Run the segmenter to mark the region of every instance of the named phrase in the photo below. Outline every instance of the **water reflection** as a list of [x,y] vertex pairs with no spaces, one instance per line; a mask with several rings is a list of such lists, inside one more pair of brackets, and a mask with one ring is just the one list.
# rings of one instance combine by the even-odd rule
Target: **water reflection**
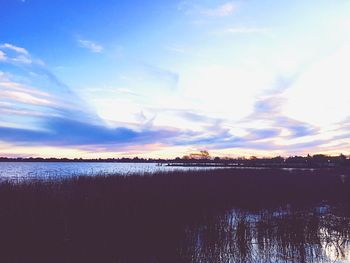
[[192,170],[203,170],[224,169],[224,167],[220,168],[214,167],[190,167],[168,166],[159,166],[155,163],[111,163],[75,162],[69,162],[65,163],[57,162],[0,162],[0,180],[19,180],[21,181],[37,179],[52,179],[54,180],[79,176],[82,175],[87,176],[112,175],[116,174],[123,175],[133,175],[137,174],[139,175],[158,172],[185,171]]
[[349,262],[350,258],[349,252],[350,222],[349,218],[340,217],[330,213],[321,213],[309,210],[301,211],[281,210],[277,212],[266,211],[253,214],[241,211],[234,210],[204,221],[200,225],[187,229],[187,245],[182,251],[182,255],[187,258],[188,262],[282,262]]

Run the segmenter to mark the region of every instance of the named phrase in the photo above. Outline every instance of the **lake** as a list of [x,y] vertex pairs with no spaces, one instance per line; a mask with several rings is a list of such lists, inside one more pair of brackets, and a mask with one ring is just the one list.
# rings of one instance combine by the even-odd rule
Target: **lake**
[[174,167],[165,165],[159,166],[155,163],[111,163],[77,162],[0,162],[0,179],[5,180],[46,179],[53,179],[51,178],[59,179],[82,175],[94,176],[101,175],[119,174],[124,175],[151,173],[162,171],[187,170],[220,169],[216,167],[184,167],[178,166]]
[[[224,169],[252,169],[256,170],[265,169],[270,169],[267,167],[248,167],[200,166],[180,166],[182,165],[169,166],[165,164],[159,165],[156,163],[120,163],[86,162],[0,162],[0,180],[27,180],[33,179],[37,180],[44,179],[61,179],[83,175],[88,176],[111,175],[130,175],[135,174],[139,175],[159,172],[184,171],[191,170],[201,170]],[[316,169],[310,168],[275,168],[277,169],[290,171],[299,170],[304,170],[313,171]]]

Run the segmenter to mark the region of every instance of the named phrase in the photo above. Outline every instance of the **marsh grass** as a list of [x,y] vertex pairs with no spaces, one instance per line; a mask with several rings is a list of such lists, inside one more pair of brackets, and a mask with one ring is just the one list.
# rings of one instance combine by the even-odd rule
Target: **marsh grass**
[[[320,244],[325,241],[315,237],[312,242],[308,240],[314,230],[318,233],[323,229],[332,230],[338,235],[348,238],[349,226],[346,221],[340,223],[322,216],[323,222],[317,221],[312,231],[306,229],[303,221],[289,221],[292,216],[279,221],[272,215],[274,211],[288,211],[287,215],[294,216],[297,211],[307,211],[305,215],[315,215],[319,212],[312,208],[327,203],[340,218],[348,218],[350,210],[350,181],[347,170],[320,170],[308,171],[268,169],[260,170],[249,169],[245,170],[226,169],[220,170],[175,172],[125,176],[114,176],[78,177],[56,181],[48,180],[44,181],[2,182],[0,186],[0,262],[7,262],[157,262],[228,262],[234,255],[236,262],[270,262],[268,261],[254,261],[254,241],[259,240],[259,250],[266,254],[273,245],[280,249],[280,256],[287,256],[294,251],[304,251],[292,247]],[[235,215],[259,214],[259,220],[252,225],[249,220],[234,220],[235,224],[233,228],[229,227],[233,220],[227,218],[227,212],[236,209]],[[306,254],[297,253],[299,258],[306,258]],[[294,239],[293,234],[301,235]]]

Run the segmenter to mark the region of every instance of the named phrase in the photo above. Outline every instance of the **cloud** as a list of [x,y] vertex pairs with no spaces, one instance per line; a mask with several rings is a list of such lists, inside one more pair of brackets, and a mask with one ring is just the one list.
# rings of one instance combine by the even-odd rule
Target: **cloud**
[[212,118],[205,115],[190,111],[180,111],[179,109],[178,113],[181,114],[179,115],[191,121],[196,122],[203,122],[208,123],[206,122],[215,123],[222,121],[221,119],[217,118]]
[[350,80],[349,73],[347,69],[350,68],[350,41],[347,40],[344,44],[339,45],[335,48],[325,52],[326,54],[310,62],[294,83],[292,88],[287,90],[285,94],[289,99],[284,107],[284,113],[293,118],[316,125],[325,129],[344,119],[348,115],[348,111],[350,99],[349,90]]
[[6,60],[6,54],[2,51],[0,49],[0,61],[3,60],[3,61]]
[[5,43],[0,45],[0,49],[8,49],[27,56],[29,55],[29,52],[24,48],[13,45],[8,43]]
[[261,117],[271,117],[273,113],[274,115],[277,114],[281,112],[283,104],[286,100],[280,96],[276,95],[278,96],[268,96],[264,98],[260,99],[255,102],[254,109],[254,115],[258,114],[260,118]]
[[[281,134],[281,129],[278,127],[256,128],[245,128],[243,134],[234,132],[236,129],[231,130],[230,126],[235,127],[234,123],[230,125],[228,120],[216,118],[211,118],[204,115],[192,112],[178,111],[173,111],[180,116],[197,124],[203,128],[197,132],[189,131],[185,134],[187,135],[176,141],[176,145],[192,145],[212,149],[244,148],[249,148],[254,144],[260,144],[260,141],[274,139]],[[264,144],[268,147],[270,147],[270,142]]]
[[[16,146],[69,146],[81,149],[117,149],[127,146],[148,144],[161,142],[171,144],[176,142],[176,137],[181,135],[180,130],[169,128],[158,128],[151,125],[143,125],[133,128],[107,126],[104,121],[97,116],[95,112],[91,111],[88,105],[84,102],[66,85],[62,82],[43,64],[33,63],[19,65],[19,62],[12,59],[9,66],[5,68],[7,72],[0,72],[0,141]],[[170,72],[148,67],[152,74],[172,82],[178,78]],[[15,49],[15,58],[22,54],[26,57],[31,58],[30,54],[20,49]],[[120,92],[132,92],[121,88]],[[10,48],[6,44],[6,49]]]
[[223,33],[240,34],[252,34],[259,33],[264,34],[262,33],[267,33],[271,32],[271,30],[270,28],[258,27],[231,27],[229,28],[225,28],[227,29],[223,30]]
[[31,64],[32,62],[31,58],[25,55],[22,55],[18,56],[12,59],[15,63],[16,62],[24,64]]
[[263,121],[267,125],[287,131],[283,136],[290,139],[303,137],[308,136],[316,135],[320,132],[319,128],[311,124],[294,119],[287,116],[283,113],[283,108],[289,99],[284,96],[284,92],[288,90],[298,78],[299,74],[295,74],[290,77],[284,77],[280,76],[276,78],[275,84],[273,85],[272,89],[266,91],[264,95],[259,99],[255,102],[254,107],[253,113],[249,115],[246,119],[246,121],[251,122],[258,120]]
[[164,47],[165,49],[165,50],[176,53],[181,54],[186,54],[187,52],[185,47],[177,45],[169,45]]
[[148,64],[143,64],[143,68],[148,77],[157,81],[165,84],[171,88],[175,88],[178,84],[179,80],[179,74],[170,70],[166,69],[156,66]]
[[189,1],[183,1],[179,3],[178,8],[181,11],[188,15],[192,14],[196,14],[201,16],[210,17],[225,17],[231,15],[236,9],[236,7],[233,2],[227,2],[220,5],[212,8],[204,7],[200,5],[194,4],[193,2]]
[[104,47],[98,44],[93,41],[89,40],[79,39],[77,40],[80,47],[85,48],[89,50],[94,53],[101,53],[103,51]]
[[48,115],[48,113],[45,114],[39,111],[30,110],[22,109],[17,109],[13,107],[0,106],[0,113],[4,115],[10,115],[14,117],[15,116],[29,116],[27,117],[43,116]]
[[[78,119],[80,118],[88,122],[102,121],[97,116],[85,102],[72,91],[72,89],[59,80],[48,68],[41,60],[33,59],[30,53],[25,49],[9,44],[4,44],[0,47],[6,51],[11,50],[3,69],[0,73],[0,99],[1,125],[5,125],[13,127],[40,128],[39,117],[46,116],[58,116],[63,117],[68,116],[73,119]],[[25,63],[23,59],[30,60],[30,62]]]
[[213,17],[223,17],[231,15],[234,11],[235,11],[236,7],[232,2],[228,2],[221,5],[211,9],[203,9],[201,12],[202,15]]
[[248,133],[248,135],[243,137],[245,140],[250,141],[255,141],[262,140],[266,139],[273,138],[277,137],[281,132],[280,128],[276,127],[272,127],[274,128],[267,128],[261,129],[253,128],[247,129]]
[[316,135],[320,129],[308,123],[307,123],[290,118],[282,114],[283,106],[287,99],[283,97],[277,94],[278,95],[272,95],[256,101],[254,108],[254,112],[247,118],[248,123],[250,121],[254,122],[256,120],[264,121],[264,123],[277,128],[284,129],[288,131],[288,135],[285,135],[289,138],[300,138],[306,136]]
[[69,110],[78,109],[82,105],[84,105],[79,98],[64,85],[57,80],[54,75],[47,70],[32,64],[31,66],[28,65],[30,71],[29,74],[32,82],[38,81],[41,85],[34,87],[27,82],[25,74],[22,74],[22,80],[18,76],[4,73],[0,74],[0,100],[6,100],[6,102],[11,102],[13,105],[20,104],[26,107],[41,106],[45,108],[45,111],[54,110],[58,112],[63,112]]
[[192,122],[203,128],[187,138],[183,138],[182,142],[177,142],[183,145],[194,145],[210,149],[250,149],[271,151],[272,150],[283,152],[301,152],[303,148],[307,149],[321,147],[327,142],[320,135],[320,129],[310,124],[290,118],[282,113],[286,99],[282,94],[293,82],[295,78],[284,78],[278,77],[276,83],[271,85],[272,89],[268,90],[255,102],[252,113],[246,117],[240,120],[233,120],[223,117],[219,119],[209,117],[205,115],[190,111],[177,113],[182,117]]
[[[123,85],[118,88],[111,88],[108,94],[104,94],[115,108],[109,105],[98,105],[98,110],[104,107],[120,121],[123,114],[127,115],[125,123],[109,123],[102,119],[78,96],[42,63],[36,63],[28,52],[9,44],[0,46],[0,62],[7,59],[9,74],[0,71],[0,141],[6,142],[12,145],[37,146],[70,147],[76,149],[86,149],[99,151],[118,150],[150,144],[160,144],[165,147],[181,146],[214,149],[257,149],[286,151],[290,152],[325,148],[329,139],[325,140],[320,134],[319,128],[307,122],[291,118],[282,111],[288,98],[284,94],[300,76],[284,77],[265,77],[265,70],[257,72],[261,80],[256,77],[252,78],[251,71],[211,67],[196,71],[195,82],[187,81],[184,89],[180,86],[181,97],[167,100],[166,93],[157,92],[150,95],[154,101],[141,102],[133,113],[140,112],[138,121],[126,124],[130,119],[126,107],[135,105],[139,102],[133,97],[143,97],[143,91],[132,85]],[[154,91],[157,87],[161,92],[167,86],[172,87],[180,85],[178,72],[143,63],[136,77],[135,84],[142,83]],[[158,112],[154,114],[149,108],[159,97]],[[116,98],[130,98],[122,105]],[[340,137],[333,136],[334,139],[348,138],[348,132]],[[261,96],[261,87],[270,87]],[[172,113],[165,110],[166,107],[175,108]],[[181,82],[186,79],[186,74],[181,74]],[[238,111],[248,105],[247,110]],[[242,121],[242,116],[246,116],[252,113]],[[110,96],[114,91],[117,95]],[[200,102],[203,107],[197,106]]]
[[[34,96],[28,93],[16,91],[2,90],[0,90],[0,94],[1,98],[11,99],[12,100],[17,102],[30,104],[37,105],[44,105],[42,106],[48,105],[52,105],[53,103],[49,101],[49,100],[45,98],[41,98],[36,96]],[[0,86],[1,88],[1,84]]]
[[301,137],[317,135],[320,131],[320,129],[319,128],[307,123],[296,120],[283,116],[275,118],[275,125],[286,129],[289,131],[289,135],[286,137],[293,138],[301,138]]
[[179,135],[179,131],[171,129],[145,130],[137,131],[127,128],[122,127],[114,128],[108,128],[102,125],[97,125],[66,118],[54,117],[46,117],[41,119],[43,129],[37,130],[20,128],[4,127],[0,127],[0,141],[4,141],[9,143],[13,143],[17,145],[25,145],[36,146],[40,145],[45,146],[76,146],[101,145],[110,148],[118,148],[118,145],[148,144],[150,143],[162,141]]
[[304,152],[308,150],[315,151],[315,149],[320,148],[329,140],[324,140],[318,139],[307,141],[307,142],[284,144],[277,143],[274,139],[279,133],[279,129],[251,129],[249,134],[245,136],[232,136],[228,137],[216,136],[209,136],[187,141],[181,141],[182,145],[196,145],[202,148],[210,149],[214,150],[227,149],[250,149],[256,151],[256,150],[275,151],[286,152],[290,154],[295,153],[299,153]]
[[[0,45],[0,63],[1,61],[9,63],[30,64],[34,63],[28,51],[24,48],[13,45],[8,43],[5,43]],[[39,63],[39,60],[34,62]]]

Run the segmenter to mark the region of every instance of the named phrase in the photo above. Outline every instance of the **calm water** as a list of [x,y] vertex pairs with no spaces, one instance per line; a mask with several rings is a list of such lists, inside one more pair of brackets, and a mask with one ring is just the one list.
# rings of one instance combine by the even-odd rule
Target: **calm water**
[[64,178],[73,176],[86,175],[94,176],[98,175],[119,174],[125,175],[132,174],[153,173],[159,171],[188,170],[199,169],[216,169],[213,167],[181,167],[159,166],[155,163],[95,163],[69,162],[65,163],[51,162],[0,162],[0,178],[13,180],[32,179]]
[[183,248],[187,257],[192,258],[191,262],[243,262],[247,263],[272,262],[280,263],[284,262],[327,263],[343,263],[350,262],[350,237],[349,218],[334,215],[325,207],[320,207],[305,211],[292,211],[283,210],[272,212],[262,211],[254,213],[233,210],[209,220],[205,221],[201,224],[188,229],[186,247]]
[[[162,171],[187,170],[197,170],[220,169],[226,169],[229,167],[192,167],[170,166],[165,166],[167,165],[160,166],[155,163],[116,163],[70,162],[64,163],[66,162],[0,162],[0,180],[15,180],[38,179],[59,179],[83,175],[93,176],[117,174],[124,175],[151,173]],[[308,170],[312,171],[315,169],[301,168],[279,168],[282,170],[286,170],[290,171],[297,170]],[[230,167],[230,169],[267,169],[262,167],[251,168],[239,167]]]

